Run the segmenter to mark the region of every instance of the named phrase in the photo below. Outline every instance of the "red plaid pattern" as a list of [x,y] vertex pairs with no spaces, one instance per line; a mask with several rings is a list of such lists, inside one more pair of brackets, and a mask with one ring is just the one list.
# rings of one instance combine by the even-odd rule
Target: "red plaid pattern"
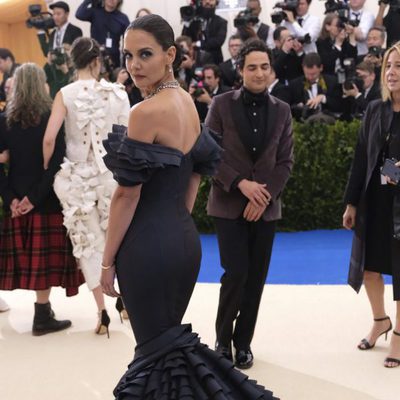
[[72,296],[78,293],[78,287],[85,281],[72,254],[72,247],[63,223],[63,217],[62,213],[44,214],[37,212],[32,212],[26,215],[16,218],[5,216],[0,231],[0,290],[26,289],[33,290],[44,290],[54,286],[60,286],[66,289],[67,296]]

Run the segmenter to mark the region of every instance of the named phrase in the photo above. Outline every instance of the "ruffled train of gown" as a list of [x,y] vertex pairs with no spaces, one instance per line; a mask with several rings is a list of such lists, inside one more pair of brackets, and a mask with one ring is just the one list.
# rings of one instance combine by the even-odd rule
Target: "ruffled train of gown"
[[200,342],[197,334],[192,332],[190,325],[182,325],[171,328],[156,338],[136,347],[135,358],[113,392],[117,400],[193,400],[254,400],[259,399],[278,400],[267,390],[236,369],[230,361]]

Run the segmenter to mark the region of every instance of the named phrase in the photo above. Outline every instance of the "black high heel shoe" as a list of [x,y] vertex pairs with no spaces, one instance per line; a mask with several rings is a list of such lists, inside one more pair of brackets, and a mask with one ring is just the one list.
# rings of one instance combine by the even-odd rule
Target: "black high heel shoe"
[[102,311],[98,313],[99,317],[98,325],[97,326],[95,332],[96,334],[101,335],[107,334],[107,337],[110,338],[109,331],[109,329],[110,319],[108,315],[107,310],[103,309]]
[[[384,320],[389,320],[390,324],[389,328],[386,330],[380,333],[376,340],[380,337],[380,336],[385,335],[385,340],[387,340],[388,333],[392,330],[392,324],[389,316],[386,316],[386,317],[374,319],[375,322],[386,321]],[[376,341],[372,344],[369,343],[367,339],[363,338],[360,343],[357,347],[361,350],[367,350],[371,349],[375,346],[376,342]]]
[[128,315],[121,297],[118,297],[116,302],[115,307],[117,310],[119,314],[121,323],[123,323],[123,319],[129,319]]
[[[384,366],[387,368],[395,368],[400,366],[400,359],[390,357],[386,357],[384,361]],[[393,333],[394,335],[399,336],[400,336],[400,333],[394,330]],[[390,366],[389,367],[388,363],[392,363],[395,365]]]

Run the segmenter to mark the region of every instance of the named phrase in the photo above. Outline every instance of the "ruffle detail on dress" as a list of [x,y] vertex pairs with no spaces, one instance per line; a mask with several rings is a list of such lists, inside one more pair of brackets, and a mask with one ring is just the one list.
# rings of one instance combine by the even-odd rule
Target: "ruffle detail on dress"
[[199,174],[204,175],[214,175],[219,164],[221,160],[222,149],[217,142],[218,138],[217,134],[212,131],[206,126],[202,125],[202,130],[200,135],[192,150],[192,158],[194,162],[194,166],[193,171]]
[[76,108],[77,125],[81,131],[82,129],[91,123],[100,129],[104,128],[106,124],[106,118],[107,116],[105,110],[107,109],[106,105],[108,101],[108,98],[103,96],[102,93],[112,91],[118,98],[122,99],[126,96],[123,87],[119,84],[107,82],[103,79],[99,82],[95,82],[93,89],[82,87],[74,101]]
[[63,207],[64,223],[73,245],[73,254],[78,259],[82,257],[90,258],[95,251],[101,251],[104,244],[103,238],[98,236],[93,233],[86,223],[92,210],[97,207],[99,214],[101,228],[105,231],[108,225],[108,218],[109,208],[114,187],[112,178],[110,174],[110,185],[106,186],[99,181],[99,172],[95,162],[78,163],[72,162],[65,158],[56,176],[54,186],[55,191]]
[[142,345],[137,347],[134,360],[130,365],[114,391],[116,400],[192,400],[255,400],[260,399],[277,400],[272,393],[256,383],[235,368],[232,363],[200,342],[197,334],[191,332],[191,325],[180,325],[170,329],[156,338]]
[[130,138],[126,136],[126,128],[122,126],[113,125],[113,132],[108,134],[108,139],[103,141],[104,148],[106,149],[107,153],[103,158],[106,166],[113,174],[115,180],[122,186],[132,186],[147,182],[156,170],[168,166],[180,166],[183,153],[176,149],[157,144],[138,141]]

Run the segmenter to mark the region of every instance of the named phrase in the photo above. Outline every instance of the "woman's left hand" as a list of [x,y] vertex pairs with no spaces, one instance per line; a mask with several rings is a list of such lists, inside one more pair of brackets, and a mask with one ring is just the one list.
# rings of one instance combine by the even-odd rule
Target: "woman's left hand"
[[105,294],[111,297],[119,297],[120,295],[115,289],[114,285],[115,275],[115,266],[113,266],[108,269],[102,269],[102,271],[100,283],[104,294]]
[[24,215],[30,212],[34,207],[34,205],[32,204],[27,196],[24,196],[23,198],[18,205],[18,211],[23,215]]

